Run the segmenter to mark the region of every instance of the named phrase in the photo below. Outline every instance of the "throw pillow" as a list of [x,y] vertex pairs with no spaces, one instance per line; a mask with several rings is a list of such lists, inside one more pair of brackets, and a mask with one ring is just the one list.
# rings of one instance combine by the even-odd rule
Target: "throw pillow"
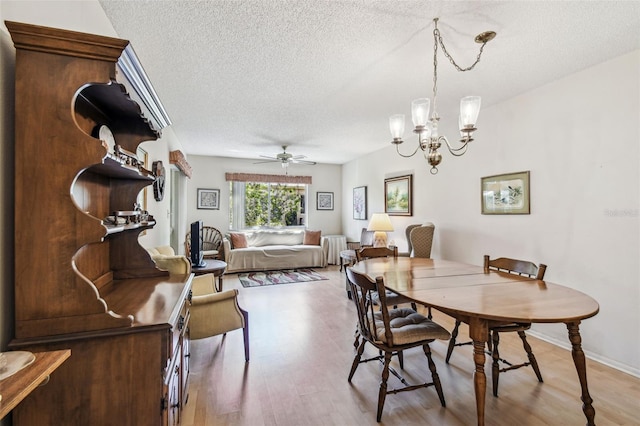
[[243,233],[230,233],[230,236],[231,244],[234,249],[241,248],[247,248],[248,246],[247,240],[245,234]]
[[303,241],[304,246],[305,245],[320,245],[321,241],[321,231],[311,231],[305,230]]

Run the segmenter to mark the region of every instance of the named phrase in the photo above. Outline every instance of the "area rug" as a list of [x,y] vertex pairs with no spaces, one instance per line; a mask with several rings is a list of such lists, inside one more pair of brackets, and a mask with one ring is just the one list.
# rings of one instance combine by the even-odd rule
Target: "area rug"
[[294,270],[265,271],[245,273],[239,273],[238,277],[243,287],[256,287],[280,284],[303,282],[308,282],[329,279],[310,269],[298,269]]

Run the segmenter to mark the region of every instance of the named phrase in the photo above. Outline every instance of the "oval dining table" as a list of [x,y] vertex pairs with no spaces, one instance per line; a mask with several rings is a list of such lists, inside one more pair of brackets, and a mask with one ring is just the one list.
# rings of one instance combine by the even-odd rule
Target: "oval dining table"
[[436,259],[400,257],[396,258],[376,258],[361,261],[352,267],[355,271],[367,275],[372,281],[382,275],[386,287],[419,303],[436,309],[469,325],[469,337],[473,340],[474,382],[478,425],[484,425],[485,398],[486,394],[485,351],[489,327],[504,323],[565,323],[572,348],[572,357],[578,374],[581,390],[582,409],[587,419],[587,425],[594,425],[595,410],[588,390],[585,357],[582,347],[579,326],[582,320],[595,316],[599,310],[599,305],[593,298],[579,291],[565,286],[512,274],[486,270],[482,267],[458,262]]

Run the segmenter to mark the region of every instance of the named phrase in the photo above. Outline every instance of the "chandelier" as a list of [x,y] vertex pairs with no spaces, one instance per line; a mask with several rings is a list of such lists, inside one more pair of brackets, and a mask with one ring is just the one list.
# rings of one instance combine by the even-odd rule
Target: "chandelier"
[[458,71],[462,72],[471,71],[480,60],[485,44],[495,37],[496,33],[492,31],[483,32],[475,37],[475,41],[481,44],[479,52],[475,61],[472,65],[466,68],[462,68],[458,65],[447,51],[438,28],[438,17],[433,20],[435,27],[433,31],[434,41],[434,47],[433,64],[434,68],[433,81],[433,113],[429,118],[430,102],[429,98],[420,98],[412,101],[412,120],[415,127],[414,131],[418,136],[418,145],[412,154],[404,155],[399,150],[399,145],[403,143],[402,137],[404,132],[405,122],[405,116],[401,114],[392,115],[389,120],[390,131],[393,138],[392,142],[396,147],[397,152],[400,156],[408,158],[414,156],[420,148],[431,167],[430,174],[436,174],[442,157],[438,150],[444,142],[453,156],[462,156],[466,152],[469,142],[473,141],[472,135],[476,128],[476,123],[480,108],[481,100],[480,96],[469,96],[462,98],[460,104],[459,127],[461,137],[460,141],[461,145],[456,148],[453,147],[445,136],[440,136],[438,132],[438,123],[440,119],[436,109],[437,85],[438,48],[440,45],[445,56]]

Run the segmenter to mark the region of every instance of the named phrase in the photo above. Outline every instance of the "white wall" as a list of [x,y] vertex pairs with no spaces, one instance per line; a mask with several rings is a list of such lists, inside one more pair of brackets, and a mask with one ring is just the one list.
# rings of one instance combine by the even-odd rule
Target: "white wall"
[[[404,159],[395,154],[392,146],[345,165],[343,171],[343,205],[349,205],[353,186],[368,185],[369,211],[383,211],[383,179],[388,176],[414,171],[414,216],[410,218],[391,217],[396,230],[388,238],[404,243],[404,227],[409,223],[434,222],[437,228],[432,256],[481,265],[483,255],[517,257],[548,264],[545,279],[577,289],[595,298],[602,308],[597,316],[582,323],[583,347],[589,356],[640,376],[640,329],[639,206],[640,50],[551,83],[498,105],[484,108],[481,112],[475,139],[466,156],[455,158],[445,151],[439,173],[432,177],[422,156]],[[531,215],[480,215],[480,177],[525,170],[531,170]],[[567,330],[562,324],[534,326],[535,334],[568,348]],[[442,134],[456,137],[457,112],[440,110]],[[353,239],[358,239],[360,229],[366,222],[353,220],[350,208],[343,210],[344,231]],[[416,144],[413,138],[407,137],[405,145]]]
[[[216,227],[224,234],[229,231],[229,208],[230,186],[225,179],[225,173],[255,173],[280,175],[285,173],[279,164],[275,163],[254,164],[255,160],[237,159],[221,157],[197,156],[188,156],[188,162],[193,168],[193,177],[187,181],[187,219],[184,224],[186,228],[191,221],[202,220],[205,225]],[[307,229],[321,230],[324,235],[342,233],[341,217],[342,167],[338,165],[317,164],[312,166],[294,165],[289,166],[289,175],[312,176],[312,184],[308,186],[307,221]],[[220,189],[220,210],[197,209],[197,188],[214,189]],[[334,210],[316,210],[316,194],[318,192],[334,192]]]

